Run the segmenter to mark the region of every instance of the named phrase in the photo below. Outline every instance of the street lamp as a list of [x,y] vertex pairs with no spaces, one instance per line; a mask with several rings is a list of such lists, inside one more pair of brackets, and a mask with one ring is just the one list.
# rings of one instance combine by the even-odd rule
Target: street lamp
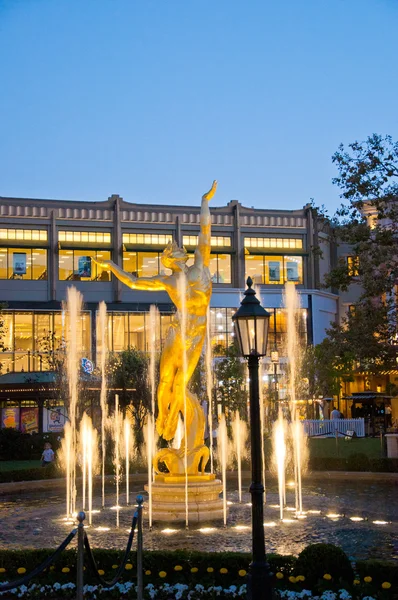
[[252,499],[252,561],[249,569],[248,592],[248,599],[253,600],[267,599],[272,597],[272,583],[270,569],[266,560],[263,517],[263,501],[264,487],[262,481],[261,421],[260,413],[259,378],[259,359],[266,354],[270,314],[261,306],[252,287],[253,282],[250,276],[247,280],[248,289],[244,293],[244,297],[239,308],[232,318],[241,353],[248,361],[250,384],[250,417],[252,480],[250,491]]
[[279,354],[275,343],[274,349],[271,352],[271,363],[273,364],[274,370],[274,382],[275,404],[275,410],[277,407],[279,398],[278,389],[278,378],[277,369],[279,361]]

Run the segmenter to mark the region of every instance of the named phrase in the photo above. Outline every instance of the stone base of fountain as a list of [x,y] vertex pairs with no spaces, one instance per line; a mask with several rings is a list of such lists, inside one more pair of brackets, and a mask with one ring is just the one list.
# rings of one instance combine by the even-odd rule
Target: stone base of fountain
[[[223,507],[223,500],[219,497],[222,490],[222,482],[215,478],[215,474],[206,474],[202,475],[188,475],[188,523],[200,523],[217,520],[223,520],[224,516]],[[156,475],[155,480],[152,484],[152,515],[153,521],[170,522],[186,522],[186,480],[185,476],[165,474],[163,475]],[[144,489],[148,490],[147,484]]]

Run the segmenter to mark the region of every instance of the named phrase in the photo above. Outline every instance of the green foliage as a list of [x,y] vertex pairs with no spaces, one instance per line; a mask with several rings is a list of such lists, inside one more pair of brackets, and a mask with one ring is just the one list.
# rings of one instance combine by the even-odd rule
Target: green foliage
[[398,565],[391,562],[389,562],[372,559],[365,561],[358,561],[355,566],[356,575],[362,580],[367,576],[371,576],[374,584],[378,587],[384,582],[388,582],[392,584],[392,589],[397,589],[398,583]]
[[119,353],[114,353],[110,356],[107,367],[108,373],[108,383],[110,388],[118,389],[119,399],[120,405],[123,411],[131,411],[135,422],[137,435],[142,436],[137,441],[139,445],[142,443],[143,428],[146,418],[151,406],[151,391],[148,382],[149,378],[148,374],[149,366],[149,362],[146,354],[135,348],[129,348]]
[[297,575],[305,575],[307,584],[311,586],[317,583],[319,579],[323,578],[323,574],[330,574],[334,580],[344,583],[344,582],[351,583],[354,577],[353,570],[350,561],[342,549],[331,544],[320,543],[307,546],[299,555],[296,564],[295,571]]
[[349,348],[341,348],[340,354],[337,352],[335,344],[330,337],[326,337],[321,343],[316,346],[309,346],[304,349],[301,370],[301,377],[308,380],[308,393],[310,398],[317,397],[331,397],[339,394],[342,381],[352,381],[352,369],[354,356]]
[[46,479],[60,478],[64,476],[64,473],[57,464],[51,464],[44,467],[37,467],[29,469],[22,469],[6,471],[4,472],[0,471],[0,483],[35,481]]
[[[227,349],[223,349],[224,353],[223,357],[215,360],[214,371],[215,391],[217,403],[222,405],[223,409],[227,408],[230,416],[237,410],[243,419],[247,420],[247,401],[246,378],[246,372],[245,365],[240,358],[238,350],[235,345],[231,345]],[[221,349],[215,348],[215,355],[219,354]],[[213,414],[217,414],[216,407]]]
[[347,471],[354,472],[358,471],[367,472],[383,472],[394,473],[398,472],[398,459],[384,458],[374,459],[370,459],[364,455],[356,455],[345,458],[333,457],[310,457],[309,464],[310,471]]

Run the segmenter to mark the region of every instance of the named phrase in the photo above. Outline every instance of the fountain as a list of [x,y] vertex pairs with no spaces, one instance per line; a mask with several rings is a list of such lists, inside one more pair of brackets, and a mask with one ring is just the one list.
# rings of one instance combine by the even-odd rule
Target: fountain
[[175,243],[169,243],[162,255],[163,266],[173,274],[138,278],[128,273],[111,261],[97,261],[104,268],[108,269],[121,281],[132,289],[160,291],[167,291],[177,310],[176,317],[167,335],[160,361],[160,379],[157,391],[157,402],[158,414],[155,427],[164,440],[171,441],[176,435],[180,414],[184,425],[184,436],[179,449],[170,447],[159,450],[152,459],[155,475],[153,483],[149,479],[147,489],[151,491],[151,515],[154,520],[169,521],[197,522],[223,518],[225,513],[222,501],[219,496],[222,488],[221,483],[213,473],[205,472],[210,456],[209,448],[204,444],[205,420],[202,408],[196,396],[187,388],[201,354],[206,336],[208,308],[210,303],[212,285],[209,267],[210,260],[211,218],[208,203],[215,193],[217,185],[215,181],[210,191],[202,197],[200,220],[200,232],[193,266],[187,267],[188,254]]

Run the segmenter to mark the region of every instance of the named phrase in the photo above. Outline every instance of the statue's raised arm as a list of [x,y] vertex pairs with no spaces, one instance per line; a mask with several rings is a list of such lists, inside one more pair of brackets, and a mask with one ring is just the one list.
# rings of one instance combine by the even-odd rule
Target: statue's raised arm
[[197,247],[195,251],[195,266],[201,268],[208,267],[210,262],[211,240],[211,217],[208,203],[212,199],[216,192],[217,186],[217,181],[214,180],[211,188],[207,193],[202,196],[201,212],[200,217],[200,232]]

